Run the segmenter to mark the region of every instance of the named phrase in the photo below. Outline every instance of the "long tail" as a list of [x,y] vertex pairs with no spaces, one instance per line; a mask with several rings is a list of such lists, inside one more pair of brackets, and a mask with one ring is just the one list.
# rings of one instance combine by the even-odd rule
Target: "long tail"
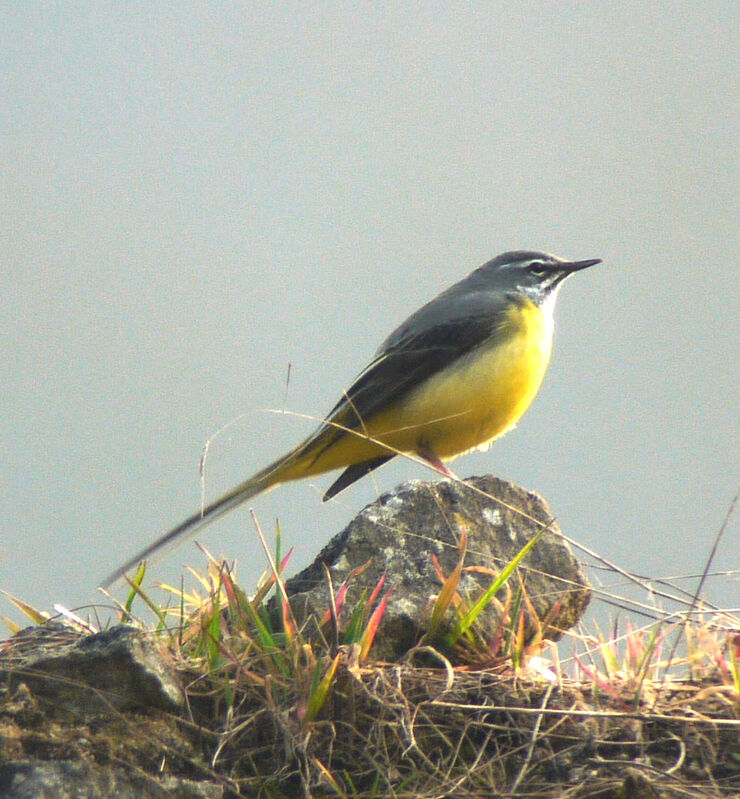
[[132,557],[105,578],[101,586],[106,588],[136,566],[142,561],[147,559],[164,547],[174,546],[195,535],[228,512],[257,495],[284,482],[296,478],[295,467],[300,467],[304,459],[307,441],[236,487],[198,512],[192,515]]

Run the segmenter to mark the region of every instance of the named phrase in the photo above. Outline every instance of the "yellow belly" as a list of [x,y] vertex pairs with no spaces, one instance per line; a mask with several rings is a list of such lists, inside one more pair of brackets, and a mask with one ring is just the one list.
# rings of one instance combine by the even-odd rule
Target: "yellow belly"
[[[464,356],[456,363],[426,381],[399,400],[397,404],[367,421],[365,431],[368,436],[403,452],[430,451],[443,460],[450,460],[475,448],[483,448],[515,426],[538,392],[550,358],[552,338],[552,320],[530,301],[513,306],[499,332],[488,342]],[[364,461],[387,452],[377,444],[358,436],[347,435],[324,451],[309,467],[310,474]]]

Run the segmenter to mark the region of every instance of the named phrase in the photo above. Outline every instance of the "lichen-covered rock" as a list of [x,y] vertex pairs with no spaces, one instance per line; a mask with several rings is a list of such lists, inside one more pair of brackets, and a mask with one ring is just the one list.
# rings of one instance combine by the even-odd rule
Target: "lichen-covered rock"
[[[345,606],[354,607],[363,591],[370,592],[384,574],[387,586],[393,588],[373,650],[373,656],[395,661],[419,641],[424,632],[431,605],[441,586],[433,561],[435,555],[445,576],[451,573],[459,559],[458,543],[463,528],[468,536],[464,570],[458,589],[460,596],[475,598],[490,586],[495,576],[545,524],[547,529],[509,581],[514,592],[519,589],[519,577],[539,621],[549,617],[547,636],[554,641],[580,620],[592,592],[581,567],[562,537],[546,502],[536,494],[492,476],[470,478],[463,483],[447,480],[430,483],[418,481],[406,482],[363,509],[353,521],[326,546],[311,565],[286,583],[292,606],[301,620],[312,614],[320,618],[329,606],[329,592],[322,564],[329,568],[335,592],[352,571],[371,560],[371,566],[351,580]],[[494,631],[500,615],[494,603],[490,604],[480,619],[483,626]],[[533,633],[537,624],[530,618],[527,631]]]

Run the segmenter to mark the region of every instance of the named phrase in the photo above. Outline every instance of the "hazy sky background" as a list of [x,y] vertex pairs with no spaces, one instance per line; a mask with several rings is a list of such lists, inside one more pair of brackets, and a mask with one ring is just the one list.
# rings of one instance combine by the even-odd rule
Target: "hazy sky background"
[[[0,297],[2,328],[0,587],[42,608],[98,601],[94,586],[114,567],[200,505],[199,456],[209,435],[239,417],[210,447],[206,493],[211,499],[294,445],[314,423],[261,411],[270,408],[323,417],[391,329],[418,306],[502,250],[542,248],[573,259],[600,257],[605,263],[571,279],[559,296],[553,361],[540,395],[515,431],[484,453],[467,456],[453,465],[460,476],[493,472],[546,496],[566,533],[623,567],[652,577],[696,574],[702,569],[738,484],[738,156],[738,5],[725,2],[607,3],[239,3],[6,3],[0,14],[2,105],[2,187]],[[435,475],[399,459],[328,504],[319,501],[332,476],[285,486],[252,503],[269,536],[278,517],[287,543],[297,546],[291,571],[303,566],[365,504],[403,479]],[[213,553],[234,558],[248,587],[265,564],[246,509],[218,523],[200,538]],[[151,568],[150,579],[177,580],[183,564],[203,565],[202,555],[189,543]],[[717,569],[740,569],[738,517],[732,519],[719,550]],[[710,580],[706,594],[726,607],[740,604],[738,574]],[[4,602],[0,614],[20,617]]]

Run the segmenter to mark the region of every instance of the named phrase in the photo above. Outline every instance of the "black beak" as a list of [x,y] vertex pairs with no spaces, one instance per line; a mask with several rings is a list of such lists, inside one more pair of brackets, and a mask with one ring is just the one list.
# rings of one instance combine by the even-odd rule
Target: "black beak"
[[572,273],[600,263],[602,263],[602,259],[587,259],[589,260],[576,261],[561,265],[568,273]]

